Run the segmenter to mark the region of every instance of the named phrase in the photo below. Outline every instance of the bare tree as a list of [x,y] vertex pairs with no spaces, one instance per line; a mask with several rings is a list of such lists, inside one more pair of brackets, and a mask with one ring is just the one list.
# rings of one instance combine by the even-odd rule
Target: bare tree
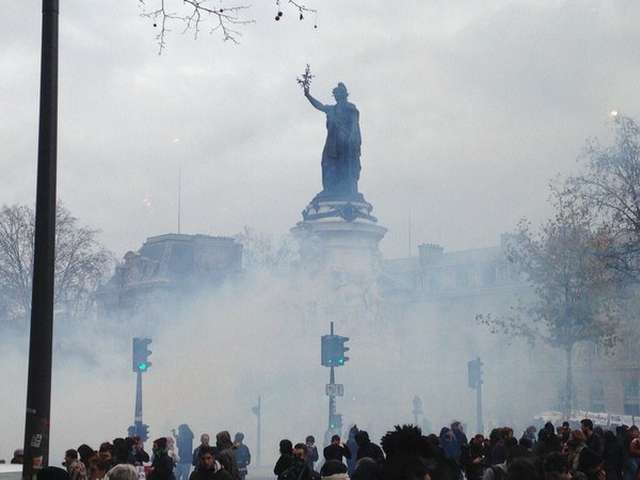
[[516,265],[526,277],[532,286],[533,294],[531,298],[522,300],[507,316],[478,315],[477,320],[491,328],[491,332],[526,338],[531,343],[539,341],[564,351],[566,358],[566,377],[564,397],[565,414],[569,413],[573,405],[573,350],[579,342],[589,342],[609,348],[614,345],[620,316],[619,305],[616,296],[616,277],[602,260],[602,253],[610,249],[612,238],[606,229],[594,227],[593,212],[573,198],[564,196],[561,192],[553,191],[556,214],[537,231],[533,231],[528,221],[522,221],[506,246],[508,259]]
[[597,139],[587,142],[585,154],[582,158],[585,168],[583,174],[568,178],[564,195],[572,197],[581,202],[588,208],[595,210],[599,216],[598,220],[610,231],[614,238],[608,251],[604,252],[608,266],[629,280],[640,281],[640,127],[633,119],[618,114],[614,118],[615,140],[612,145],[602,146]]
[[235,238],[243,247],[243,261],[245,268],[252,270],[268,270],[273,271],[290,268],[297,259],[297,250],[293,241],[290,237],[286,236],[277,241],[270,236],[260,233],[249,227],[245,226],[242,232],[236,235]]
[[[238,39],[242,34],[240,28],[244,25],[255,23],[256,20],[243,16],[251,9],[251,5],[244,5],[224,6],[220,0],[216,7],[216,0],[138,0],[142,10],[142,16],[150,19],[153,23],[153,27],[159,29],[156,37],[161,55],[166,46],[166,39],[175,24],[183,33],[192,32],[196,39],[203,28],[208,29],[211,34],[219,32],[223,40],[238,43]],[[317,10],[310,8],[299,0],[275,0],[275,21],[279,21],[284,17],[283,5],[294,9],[297,13],[297,18],[302,22],[307,14],[317,15]],[[314,28],[317,28],[317,16],[314,23]]]
[[[107,272],[112,262],[112,256],[97,240],[97,231],[79,225],[77,220],[63,207],[58,207],[56,218],[55,300],[56,309],[69,318],[78,318],[87,313],[93,304],[93,294]],[[33,210],[25,205],[3,206],[0,212],[0,322],[23,322],[29,317],[31,304],[31,290],[33,255],[34,223],[35,219]]]

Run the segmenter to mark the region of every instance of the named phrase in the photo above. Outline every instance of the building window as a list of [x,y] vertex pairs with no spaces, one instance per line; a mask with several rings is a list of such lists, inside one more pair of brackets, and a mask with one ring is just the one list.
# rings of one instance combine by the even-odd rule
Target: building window
[[459,288],[465,288],[469,286],[469,273],[466,268],[462,267],[460,267],[456,269],[456,286]]
[[631,404],[625,403],[624,406],[624,415],[640,416],[640,404],[636,403]]
[[633,400],[635,401],[640,400],[640,382],[636,379],[632,379],[626,381],[624,385],[624,396],[625,400]]
[[605,412],[605,402],[604,385],[602,381],[595,380],[591,387],[591,410],[595,412]]
[[624,386],[624,414],[636,416],[640,415],[640,383],[638,378],[632,378],[625,381]]

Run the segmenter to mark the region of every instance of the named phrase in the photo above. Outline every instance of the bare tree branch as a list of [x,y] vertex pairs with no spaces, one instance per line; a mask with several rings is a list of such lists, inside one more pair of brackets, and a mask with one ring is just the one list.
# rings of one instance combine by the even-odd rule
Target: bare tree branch
[[[237,44],[242,34],[240,26],[255,23],[256,20],[242,16],[252,7],[247,4],[224,7],[221,1],[217,8],[213,6],[213,0],[137,0],[142,9],[142,16],[153,21],[153,26],[159,30],[156,36],[159,56],[167,47],[167,36],[172,30],[172,25],[181,25],[182,34],[192,31],[196,39],[204,25],[208,23],[210,33],[220,32],[223,40]],[[311,13],[316,15],[318,11],[297,0],[287,0],[287,4],[298,10],[300,20],[304,19],[304,14]],[[280,8],[280,0],[276,0],[276,6],[278,10],[276,20],[280,20],[283,14]],[[317,27],[317,19],[313,27]]]

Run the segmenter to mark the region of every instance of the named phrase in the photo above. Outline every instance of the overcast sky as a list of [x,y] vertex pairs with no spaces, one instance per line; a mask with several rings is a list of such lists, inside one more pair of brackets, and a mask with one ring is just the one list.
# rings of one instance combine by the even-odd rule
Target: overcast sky
[[[538,221],[548,214],[546,186],[551,176],[576,169],[576,159],[587,137],[606,135],[612,108],[635,117],[639,112],[638,79],[640,75],[640,3],[632,0],[608,1],[308,0],[308,5],[320,9],[316,30],[311,17],[299,22],[295,10],[285,7],[283,21],[274,22],[275,0],[256,0],[247,15],[257,23],[243,27],[240,46],[222,42],[219,34],[181,35],[177,25],[168,38],[168,49],[158,57],[153,22],[141,17],[137,0],[61,0],[59,198],[82,222],[102,230],[103,243],[119,255],[139,247],[147,236],[176,231],[178,169],[182,168],[183,232],[233,235],[247,225],[268,233],[282,235],[300,219],[300,211],[321,188],[320,159],[325,135],[324,116],[307,103],[295,81],[308,62],[316,75],[311,93],[328,103],[332,86],[343,80],[360,112],[363,141],[361,190],[374,207],[374,213],[389,231],[381,247],[387,257],[407,255],[409,217],[413,225],[413,243],[438,242],[448,250],[492,245],[524,215]],[[39,73],[40,1],[4,2],[0,24],[0,163],[1,173],[0,204],[34,203]]]

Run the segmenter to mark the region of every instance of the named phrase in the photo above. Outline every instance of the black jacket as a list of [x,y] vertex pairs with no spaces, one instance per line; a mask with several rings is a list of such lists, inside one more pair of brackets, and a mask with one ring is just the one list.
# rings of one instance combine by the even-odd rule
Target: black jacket
[[326,461],[332,460],[343,461],[343,457],[347,459],[351,459],[351,453],[349,449],[346,445],[342,446],[340,445],[332,444],[324,448],[323,454]]
[[379,462],[384,461],[384,455],[382,449],[377,445],[371,442],[358,446],[357,456],[357,460],[367,457]]
[[231,474],[227,471],[223,469],[219,470],[216,473],[212,470],[204,470],[200,469],[195,471],[190,474],[189,480],[232,480]]
[[285,472],[289,468],[290,468],[293,462],[293,456],[290,454],[282,454],[278,460],[274,468],[274,475],[278,476]]

